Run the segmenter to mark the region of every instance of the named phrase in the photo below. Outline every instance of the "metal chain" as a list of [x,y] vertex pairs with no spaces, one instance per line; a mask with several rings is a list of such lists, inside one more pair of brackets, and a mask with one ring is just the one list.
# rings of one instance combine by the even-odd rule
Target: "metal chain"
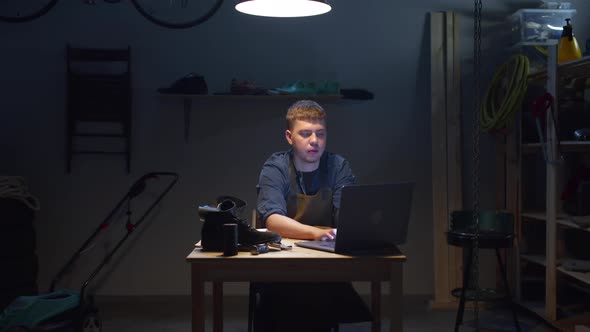
[[472,135],[473,143],[473,171],[472,175],[473,213],[473,220],[475,227],[474,245],[472,249],[472,270],[473,274],[472,283],[475,292],[474,311],[474,318],[475,330],[479,331],[479,306],[478,302],[479,298],[479,240],[479,190],[480,140],[480,125],[481,91],[480,81],[481,67],[481,40],[482,0],[474,0],[474,47],[473,54],[474,102]]

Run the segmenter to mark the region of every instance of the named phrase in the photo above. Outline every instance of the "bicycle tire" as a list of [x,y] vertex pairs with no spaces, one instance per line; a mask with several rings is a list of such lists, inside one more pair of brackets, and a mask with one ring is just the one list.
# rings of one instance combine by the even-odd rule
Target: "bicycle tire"
[[131,0],[131,1],[138,12],[144,17],[150,21],[155,24],[166,28],[175,29],[184,29],[193,27],[203,23],[210,19],[220,8],[224,0],[217,0],[209,10],[203,15],[193,20],[177,23],[169,22],[163,19],[155,17],[139,4],[138,0]]
[[38,10],[30,14],[23,16],[10,16],[0,15],[0,21],[4,22],[13,23],[19,23],[31,21],[40,17],[46,14],[56,5],[59,0],[51,0]]

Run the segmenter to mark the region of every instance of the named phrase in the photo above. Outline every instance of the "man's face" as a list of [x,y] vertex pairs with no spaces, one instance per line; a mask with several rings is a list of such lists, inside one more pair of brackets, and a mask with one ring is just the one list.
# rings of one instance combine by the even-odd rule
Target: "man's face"
[[327,131],[324,120],[295,120],[291,130],[286,130],[286,139],[292,147],[294,152],[294,158],[295,166],[301,171],[314,171],[319,165],[319,160],[325,149],[327,138]]

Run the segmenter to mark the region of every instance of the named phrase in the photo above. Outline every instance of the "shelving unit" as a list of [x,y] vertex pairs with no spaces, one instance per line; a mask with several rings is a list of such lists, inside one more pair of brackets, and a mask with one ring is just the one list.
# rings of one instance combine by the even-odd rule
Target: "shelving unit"
[[[513,146],[520,146],[515,160],[506,160],[518,174],[514,176],[506,173],[506,188],[516,192],[517,202],[513,212],[516,218],[518,244],[514,253],[516,274],[515,278],[518,302],[521,306],[538,315],[560,330],[572,331],[575,324],[590,325],[590,300],[586,309],[572,316],[568,315],[568,309],[563,302],[567,297],[560,292],[576,283],[578,287],[585,287],[590,295],[590,273],[570,271],[560,266],[563,259],[567,259],[564,247],[564,240],[561,233],[563,229],[576,229],[590,232],[590,228],[584,229],[572,221],[570,217],[561,211],[560,186],[565,170],[565,165],[560,159],[560,154],[581,153],[590,153],[590,142],[566,141],[559,142],[550,112],[547,111],[545,139],[545,147],[549,161],[544,163],[546,192],[544,205],[545,211],[533,211],[523,204],[523,195],[527,194],[523,162],[535,163],[529,159],[533,154],[541,153],[542,145],[538,143],[521,143],[517,135],[511,136]],[[590,57],[557,65],[557,44],[546,45],[549,52],[548,57],[547,70],[529,76],[529,80],[545,80],[546,91],[554,97],[554,110],[558,118],[559,87],[569,80],[590,78]],[[528,299],[523,289],[531,285],[542,285],[544,289],[544,296],[540,296],[541,300],[536,298]],[[533,292],[527,295],[532,298],[531,294],[538,295]],[[509,141],[506,146],[511,146]]]

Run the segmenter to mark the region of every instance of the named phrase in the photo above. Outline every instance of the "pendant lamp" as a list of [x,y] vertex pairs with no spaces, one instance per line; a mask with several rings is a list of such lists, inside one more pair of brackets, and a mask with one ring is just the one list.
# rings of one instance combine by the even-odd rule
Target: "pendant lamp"
[[239,11],[246,14],[270,17],[301,17],[318,15],[326,13],[330,11],[331,7],[327,2],[327,0],[242,0],[234,7]]

